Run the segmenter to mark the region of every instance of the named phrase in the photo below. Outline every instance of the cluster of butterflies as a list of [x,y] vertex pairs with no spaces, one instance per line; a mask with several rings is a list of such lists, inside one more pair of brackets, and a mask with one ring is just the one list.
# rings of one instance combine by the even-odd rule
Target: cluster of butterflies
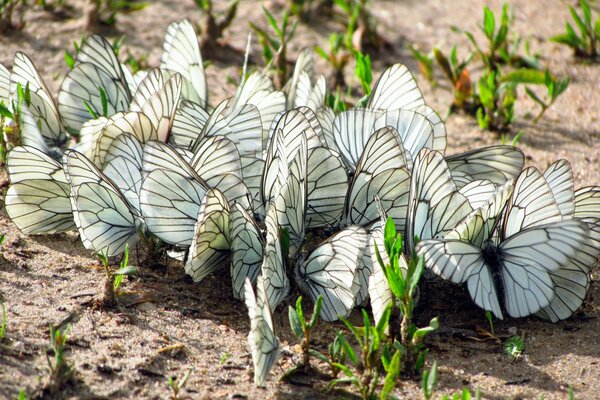
[[560,159],[543,173],[532,167],[523,169],[523,152],[511,146],[496,146],[445,157],[446,130],[439,116],[426,105],[414,79],[404,65],[393,65],[379,77],[365,106],[336,114],[326,103],[325,77],[314,80],[311,51],[300,52],[293,75],[282,91],[275,90],[269,78],[261,72],[245,73],[235,96],[211,107],[196,35],[189,21],[181,21],[168,26],[159,68],[133,74],[119,62],[111,45],[99,35],[88,36],[78,51],[75,64],[62,83],[56,103],[30,59],[23,52],[15,55],[12,71],[0,67],[0,98],[17,112],[22,144],[8,153],[10,185],[5,198],[6,212],[24,234],[56,233],[77,229],[85,248],[115,257],[140,240],[163,243],[174,257],[183,254],[185,270],[196,282],[229,267],[234,297],[246,302],[251,322],[249,338],[258,386],[263,384],[278,355],[279,341],[274,331],[271,312],[298,290],[315,299],[323,296],[322,318],[328,322],[350,314],[354,307],[369,303],[377,319],[393,298],[373,250],[375,242],[383,249],[383,229],[388,214],[405,237],[406,257],[423,256],[426,268],[443,278],[466,286],[475,304],[499,318],[535,315],[553,321],[568,318],[583,302],[590,285],[590,271],[600,253],[600,187],[586,187],[575,192],[570,164]]

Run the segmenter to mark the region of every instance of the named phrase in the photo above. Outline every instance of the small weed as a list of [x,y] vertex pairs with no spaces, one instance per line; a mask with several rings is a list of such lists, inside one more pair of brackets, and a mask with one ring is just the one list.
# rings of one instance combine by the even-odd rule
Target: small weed
[[435,60],[436,60],[434,52],[432,51],[426,54],[419,51],[414,45],[410,45],[409,48],[413,56],[418,63],[419,71],[433,87],[437,86],[437,82],[435,79],[433,71],[434,65]]
[[459,61],[457,54],[457,47],[453,46],[448,57],[439,48],[434,48],[433,54],[436,61],[451,84],[454,98],[453,103],[453,107],[458,109],[467,110],[473,109],[472,100],[473,93],[472,84],[468,67],[473,59],[474,53],[471,52],[464,60]]
[[415,302],[415,291],[418,285],[424,269],[423,257],[414,258],[404,267],[401,262],[403,242],[401,234],[397,232],[393,219],[388,217],[384,230],[384,245],[390,263],[384,263],[377,245],[375,243],[375,253],[378,261],[386,276],[387,281],[396,301],[392,302],[399,308],[401,316],[400,341],[393,344],[400,351],[401,363],[401,372],[410,376],[419,374],[424,364],[427,351],[423,344],[424,338],[440,326],[437,317],[432,319],[427,327],[417,328],[412,321]]
[[594,23],[588,0],[580,0],[579,4],[583,15],[580,15],[573,6],[569,5],[569,11],[574,22],[580,33],[577,33],[569,21],[566,24],[566,33],[558,35],[551,38],[552,41],[565,45],[571,48],[574,52],[575,57],[591,59],[597,59],[599,54],[598,48],[600,35],[600,18],[597,18]]
[[371,5],[369,0],[333,0],[334,4],[342,11],[342,22],[345,27],[344,38],[343,43],[348,51],[353,51],[368,52],[368,50],[380,50],[386,43],[384,39],[377,33],[377,22],[370,11]]
[[355,51],[355,59],[356,65],[355,70],[355,74],[358,79],[362,89],[363,93],[363,97],[357,103],[357,108],[365,105],[371,92],[372,72],[371,59],[369,55],[364,55],[359,51]]
[[135,0],[92,0],[92,6],[88,11],[86,18],[88,29],[99,24],[104,25],[114,25],[117,21],[117,15],[119,14],[137,11],[144,9],[148,3]]
[[[376,325],[372,324],[365,310],[362,310],[364,325],[363,327],[357,327],[351,324],[347,319],[340,317],[340,318],[352,333],[359,346],[360,351],[358,356],[343,335],[341,345],[346,356],[345,363],[333,363],[345,376],[334,380],[329,383],[331,387],[341,384],[349,383],[355,386],[361,395],[363,399],[375,399],[380,377],[380,373],[378,367],[384,346],[385,333],[389,320],[391,309],[392,308],[388,307]],[[395,366],[399,368],[399,356],[393,354],[392,358],[397,360],[388,364],[390,368]],[[397,377],[397,372],[390,369],[387,373]],[[389,382],[395,386],[396,379],[393,379]],[[352,363],[353,369],[349,366],[348,360]]]
[[50,323],[50,343],[53,354],[52,360],[47,354],[46,356],[50,372],[50,381],[48,387],[51,393],[56,393],[62,386],[70,381],[74,373],[74,369],[65,359],[65,351],[70,324],[63,328],[61,327],[56,328]]
[[200,28],[200,39],[201,51],[205,53],[218,47],[219,41],[223,39],[224,32],[231,24],[236,16],[239,0],[234,0],[229,3],[225,12],[221,15],[215,11],[212,0],[193,0],[202,11],[204,15],[204,21]]
[[525,342],[522,336],[512,336],[505,341],[504,346],[504,351],[507,355],[513,359],[519,359],[521,356],[525,348]]
[[5,33],[11,30],[19,30],[23,29],[25,25],[24,18],[28,5],[26,0],[0,0],[0,33]]
[[335,338],[333,342],[328,345],[328,356],[321,353],[311,349],[311,354],[315,357],[328,364],[331,370],[331,374],[334,379],[336,379],[341,371],[337,364],[345,364],[346,360],[346,353],[344,350],[345,339],[342,331],[338,331]]
[[119,289],[124,276],[129,276],[136,275],[138,271],[138,267],[129,265],[129,246],[126,245],[123,258],[118,269],[115,271],[111,268],[106,251],[97,253],[97,255],[101,261],[105,269],[106,276],[105,289],[102,302],[103,306],[109,308],[116,306],[117,302],[117,297],[120,293]]
[[28,398],[25,389],[21,389],[18,394],[17,400],[27,400]]
[[313,330],[319,317],[323,300],[323,296],[319,296],[314,306],[310,320],[306,320],[302,307],[302,295],[297,300],[294,308],[291,306],[288,307],[288,315],[290,324],[292,331],[298,340],[300,340],[300,344],[302,351],[302,357],[298,368],[306,369],[310,368],[310,360],[311,350],[310,346],[311,336]]
[[230,359],[232,355],[229,351],[225,351],[220,357],[219,362],[219,364],[223,365],[224,364]]
[[287,46],[293,37],[297,26],[297,20],[289,26],[289,15],[286,9],[280,26],[277,21],[264,5],[263,10],[269,25],[275,34],[274,36],[270,34],[265,30],[250,22],[250,27],[257,33],[262,49],[263,57],[268,68],[273,67],[275,72],[274,81],[275,88],[282,88],[287,78],[288,72],[286,55],[287,51]]
[[0,341],[2,340],[5,334],[6,327],[7,325],[7,315],[6,308],[4,302],[0,302],[0,305],[2,309],[2,322],[0,326]]
[[430,400],[433,396],[435,388],[437,381],[437,363],[435,360],[430,370],[431,371],[423,370],[422,379],[422,384],[423,396],[426,400]]
[[346,86],[344,75],[344,70],[349,61],[349,56],[348,52],[343,45],[343,36],[337,33],[332,33],[329,39],[329,51],[327,52],[322,48],[318,46],[315,49],[316,53],[327,62],[332,69],[333,70],[334,84],[336,88],[345,88]]
[[177,381],[177,378],[169,377],[167,384],[167,386],[171,389],[171,393],[170,400],[176,400],[180,399],[179,393],[185,386],[191,375],[193,371],[193,367],[190,367],[181,380]]

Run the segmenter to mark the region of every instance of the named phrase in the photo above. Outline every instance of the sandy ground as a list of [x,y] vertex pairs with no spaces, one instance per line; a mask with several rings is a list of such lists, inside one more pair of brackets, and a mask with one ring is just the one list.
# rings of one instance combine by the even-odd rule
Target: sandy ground
[[[352,397],[348,391],[326,392],[327,380],[316,374],[296,377],[292,383],[277,383],[277,377],[294,362],[294,342],[287,326],[287,312],[278,311],[273,318],[283,344],[283,355],[264,390],[253,387],[251,359],[245,339],[249,328],[245,306],[232,298],[226,277],[214,277],[195,285],[175,262],[157,268],[143,267],[139,276],[127,281],[124,289],[133,294],[119,310],[109,312],[94,307],[94,299],[102,289],[104,274],[97,260],[82,248],[75,233],[25,238],[0,211],[0,232],[7,234],[0,257],[0,291],[8,310],[7,335],[0,348],[0,398],[14,398],[21,388],[32,394],[38,393],[47,376],[48,326],[69,318],[72,326],[67,344],[66,358],[76,367],[74,382],[66,386],[55,398],[168,398],[167,377],[182,377],[191,365],[194,369],[183,395],[192,398],[301,398]],[[429,339],[429,363],[436,359],[441,369],[437,393],[453,393],[462,387],[481,388],[486,399],[519,398],[566,399],[568,387],[573,385],[577,399],[596,399],[600,390],[600,349],[598,309],[600,305],[600,287],[595,281],[583,309],[567,321],[551,324],[532,318],[495,322],[496,333],[500,336],[515,332],[526,335],[526,351],[519,360],[511,361],[496,342],[475,340],[477,328],[487,328],[483,314],[471,304],[464,291],[441,284],[425,286],[417,319],[422,323],[439,314],[442,328]],[[515,30],[530,40],[531,46],[558,75],[569,74],[572,85],[536,126],[528,117],[536,107],[522,95],[516,113],[515,131],[524,130],[520,146],[527,157],[527,163],[543,169],[557,158],[566,157],[573,165],[577,187],[600,183],[598,112],[600,108],[600,66],[574,62],[569,50],[548,42],[547,38],[562,31],[570,2],[550,0],[542,2],[521,0],[511,2],[515,11]],[[416,72],[417,67],[406,46],[412,42],[425,50],[437,45],[447,50],[454,43],[466,45],[466,38],[449,30],[453,24],[475,31],[481,19],[483,2],[472,0],[372,1],[380,31],[393,46],[373,62],[377,73],[389,63],[403,62]],[[52,90],[57,90],[66,70],[62,52],[85,34],[79,1],[66,0],[75,7],[61,19],[39,9],[28,13],[26,30],[0,37],[0,61],[10,67],[15,50],[23,50],[33,59]],[[164,32],[169,22],[186,17],[197,22],[202,17],[192,0],[162,2],[153,0],[145,10],[131,15],[120,15],[116,28],[101,31],[111,37],[126,34],[125,52],[146,56],[151,67],[158,65]],[[449,154],[500,142],[491,134],[479,130],[473,118],[452,114],[447,121]],[[226,61],[216,61],[207,69],[213,105],[236,89],[229,81],[238,79],[242,56],[231,54]],[[257,1],[241,0],[237,21],[226,34],[229,45],[243,50],[248,30],[247,21],[264,21]],[[324,45],[330,33],[339,28],[335,22],[318,20],[309,25],[301,24],[292,45],[290,58],[304,46]],[[434,89],[418,75],[427,102],[443,115],[451,102],[450,92],[442,87]],[[321,323],[314,345],[325,351],[329,338],[342,325]],[[419,382],[402,381],[396,393],[403,398],[419,398]],[[268,7],[281,14],[281,3],[265,2]],[[501,7],[501,1],[487,2],[497,12]],[[324,62],[317,60],[317,71],[326,72]],[[0,178],[4,188],[8,182],[4,173]],[[253,54],[259,59],[259,47],[255,44]]]

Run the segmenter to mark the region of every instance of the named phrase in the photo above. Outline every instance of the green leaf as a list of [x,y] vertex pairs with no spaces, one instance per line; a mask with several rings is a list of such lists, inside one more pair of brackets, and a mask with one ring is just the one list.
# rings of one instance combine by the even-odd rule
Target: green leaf
[[525,87],[525,91],[528,96],[537,103],[544,108],[548,107],[547,106],[543,100],[534,92],[528,87]]
[[384,229],[384,242],[386,251],[390,256],[392,253],[392,249],[396,240],[396,229],[395,224],[392,218],[388,216]]
[[315,326],[321,311],[323,300],[323,296],[319,295],[313,309],[313,311],[309,324],[309,330],[313,330],[314,326]]
[[428,393],[430,394],[430,396],[433,394],[434,388],[437,381],[437,361],[434,361],[427,379],[426,385]]
[[380,336],[383,336],[388,325],[392,309],[392,304],[388,303],[385,308],[378,321],[376,321],[376,329]]
[[330,362],[329,358],[320,352],[313,349],[309,349],[309,354],[314,357],[325,363],[329,364]]
[[588,3],[587,0],[580,0],[580,6],[583,12],[584,20],[586,27],[590,28],[592,24],[592,22],[591,11]]
[[302,339],[304,336],[304,332],[302,326],[301,321],[295,309],[290,306],[288,306],[288,316],[290,324],[291,329],[294,334],[298,339]]
[[524,68],[514,70],[510,71],[500,77],[500,82],[508,82],[526,84],[539,84],[543,85],[546,84],[546,73],[540,70]]
[[279,27],[276,20],[273,16],[264,5],[262,5],[263,11],[267,18],[269,24],[276,34],[280,39],[283,37],[283,33]]
[[454,76],[453,71],[447,57],[437,48],[434,48],[433,53],[434,51],[434,56],[438,64],[441,68],[444,73],[450,81],[454,84],[456,81],[456,77]]
[[101,101],[102,109],[102,116],[107,117],[108,117],[108,103],[107,96],[105,91],[103,87],[98,87]]
[[5,106],[3,100],[1,104],[0,102],[0,115],[5,118],[12,119],[10,120],[15,120],[15,118],[12,112]]
[[587,28],[584,22],[581,18],[577,13],[575,9],[571,6],[569,6],[569,10],[573,19],[577,25],[580,31],[583,38],[586,36]]
[[330,62],[330,60],[331,60],[329,56],[325,51],[324,49],[319,46],[315,46],[314,49],[317,54],[326,61]]
[[301,322],[302,327],[303,331],[305,327],[304,325],[304,322],[305,318],[303,313],[302,302],[302,296],[299,296],[296,302],[295,306],[297,315]]
[[484,20],[483,31],[490,42],[492,42],[494,37],[495,25],[495,18],[493,13],[486,5],[484,8]]
[[129,265],[122,268],[119,268],[116,272],[115,270],[114,275],[128,275],[126,276],[136,275],[138,272],[138,268],[135,266],[129,266]]
[[401,371],[401,351],[396,351],[393,356],[387,369],[387,373],[382,390],[379,397],[380,400],[384,400],[388,399],[395,387],[399,376]]
[[65,51],[64,54],[65,63],[66,63],[69,69],[73,69],[75,65],[75,60],[73,56],[67,51]]
[[411,298],[413,295],[414,291],[418,284],[424,271],[424,259],[423,255],[420,255],[416,264],[416,268],[414,272],[411,277],[410,285],[409,290],[410,290],[409,295]]
[[348,342],[345,337],[345,336],[341,335],[340,337],[340,341],[343,352],[355,365],[358,364],[357,356],[356,355],[353,349]]
[[2,302],[0,302],[0,303],[2,310],[2,315],[3,315],[2,319],[2,323],[0,327],[0,339],[2,339],[4,337],[7,324],[7,314],[5,304]]

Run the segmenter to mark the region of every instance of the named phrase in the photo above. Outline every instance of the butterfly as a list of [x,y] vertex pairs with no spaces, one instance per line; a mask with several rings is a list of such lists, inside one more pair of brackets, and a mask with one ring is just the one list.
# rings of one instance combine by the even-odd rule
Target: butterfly
[[104,253],[108,256],[113,256],[121,254],[127,246],[132,247],[139,239],[138,231],[143,230],[144,223],[138,210],[128,201],[114,182],[83,155],[73,150],[67,150],[63,157],[63,162],[67,179],[71,187],[71,200],[73,216],[84,246],[88,249]]
[[[456,283],[466,283],[470,294],[477,305],[492,312],[499,318],[503,318],[501,299],[508,314],[512,317],[523,317],[532,314],[549,305],[554,295],[554,287],[550,274],[566,265],[575,254],[588,235],[588,228],[584,223],[574,220],[561,220],[551,191],[545,180],[537,170],[530,168],[522,172],[514,185],[510,181],[499,189],[494,197],[472,213],[442,239],[425,240],[418,243],[416,249],[417,253],[424,256],[425,266],[437,274]],[[499,217],[508,202],[504,217]],[[537,224],[544,218],[548,223]],[[494,233],[499,225],[499,233]]]
[[8,172],[11,184],[7,191],[5,198],[6,211],[11,219],[24,234],[52,233],[68,231],[75,228],[69,195],[70,195],[70,187],[61,164],[36,147],[22,146],[14,147],[8,154],[7,161]]
[[280,339],[274,333],[271,309],[268,301],[263,280],[259,277],[256,284],[256,296],[254,292],[250,281],[247,277],[244,284],[245,302],[248,310],[250,321],[250,331],[248,335],[248,341],[251,351],[254,368],[254,381],[257,386],[265,386],[267,376],[277,360],[279,356]]
[[160,69],[170,74],[178,74],[182,76],[183,82],[182,95],[184,99],[194,102],[204,109],[208,108],[208,88],[205,75],[203,62],[198,43],[197,36],[191,23],[187,20],[183,20],[178,22],[174,22],[169,25],[166,31],[160,63]]

